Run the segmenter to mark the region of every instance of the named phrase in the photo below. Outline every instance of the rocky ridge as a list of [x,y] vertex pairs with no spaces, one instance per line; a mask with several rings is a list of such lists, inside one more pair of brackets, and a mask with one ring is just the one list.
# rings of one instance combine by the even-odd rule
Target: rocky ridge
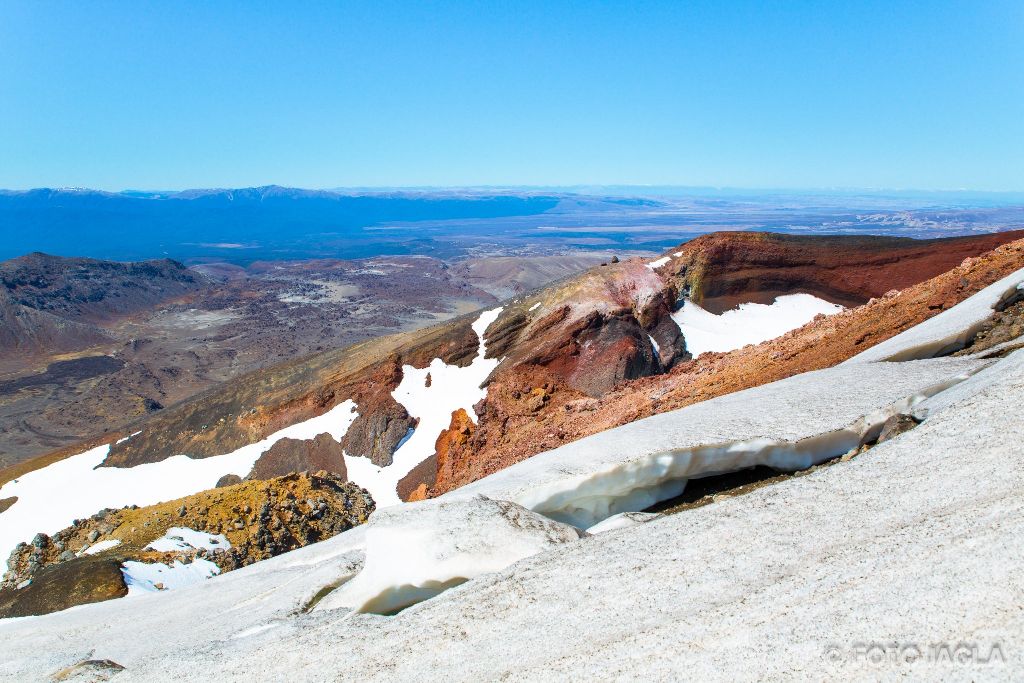
[[[964,259],[959,265],[929,280],[901,290],[893,290],[833,316],[823,316],[772,341],[726,353],[710,353],[674,364],[666,373],[620,383],[600,396],[591,396],[566,383],[562,377],[537,364],[504,365],[492,376],[486,399],[476,406],[479,419],[466,436],[466,424],[453,422],[452,428],[466,437],[453,439],[443,434],[439,441],[448,445],[438,456],[435,483],[429,487],[428,497],[440,495],[543,451],[635,420],[808,371],[831,366],[944,311],[1024,264],[1024,239],[1002,245],[981,256]],[[685,254],[667,261],[662,269],[686,275]]]
[[[0,617],[32,613],[56,604],[59,610],[76,604],[125,595],[124,581],[107,571],[111,562],[118,566],[127,560],[169,564],[176,561],[188,564],[198,558],[211,561],[222,571],[230,571],[333,536],[365,522],[376,506],[368,493],[334,474],[301,472],[259,481],[248,481],[151,506],[102,510],[50,536],[38,533],[31,542],[19,545],[8,560],[8,570],[0,584]],[[212,550],[190,547],[163,553],[148,546],[177,526],[226,537],[229,547]],[[43,586],[28,590],[45,577],[46,599],[42,600]],[[60,577],[67,579],[65,588],[60,588]]]

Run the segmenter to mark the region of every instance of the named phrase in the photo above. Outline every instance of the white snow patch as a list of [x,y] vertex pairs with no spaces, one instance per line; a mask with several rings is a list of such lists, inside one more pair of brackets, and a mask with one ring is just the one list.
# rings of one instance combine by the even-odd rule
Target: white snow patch
[[[127,560],[122,567],[122,573],[128,588],[128,597],[165,590],[178,589],[207,579],[220,573],[219,566],[208,560],[197,558],[190,563],[186,564],[176,560],[170,565],[159,563],[145,563]],[[162,583],[162,589],[156,585]]]
[[579,540],[580,530],[543,517],[515,504],[479,496],[467,500],[422,502],[376,512],[366,526],[366,560],[363,569],[352,579],[320,602],[315,610],[348,607],[360,612],[391,614],[436,595],[479,575],[500,570],[517,561],[553,546]]
[[625,512],[610,517],[586,529],[589,534],[598,534],[610,531],[631,527],[648,522],[663,516],[657,513],[631,512]]
[[0,487],[0,499],[17,495],[18,501],[0,515],[0,557],[7,558],[18,542],[27,542],[37,532],[52,534],[71,525],[76,518],[85,518],[103,508],[119,508],[133,504],[143,506],[170,500],[213,488],[220,477],[230,473],[246,474],[261,454],[281,438],[308,439],[325,432],[340,441],[356,416],[354,401],[347,400],[322,415],[283,429],[256,443],[245,446],[225,455],[194,459],[186,455],[177,455],[156,463],[144,464],[129,468],[99,467],[109,453],[110,445],[102,445],[31,472]]
[[127,441],[131,438],[138,435],[139,434],[141,434],[141,430],[136,432],[132,433],[118,440],[114,443],[119,444],[123,443]]
[[82,554],[89,555],[93,555],[118,546],[122,542],[118,539],[105,539],[94,544],[85,549]]
[[[396,491],[397,483],[416,466],[433,454],[437,436],[450,426],[452,413],[461,408],[474,420],[476,415],[472,406],[486,396],[486,389],[480,386],[501,361],[496,358],[487,359],[484,332],[503,310],[499,307],[482,313],[472,325],[479,339],[478,353],[469,366],[463,367],[447,364],[439,358],[434,358],[427,367],[419,369],[409,365],[403,365],[403,380],[391,394],[418,423],[412,434],[407,436],[394,453],[391,466],[379,467],[366,458],[346,455],[345,460],[350,480],[367,489],[371,494],[378,508],[401,503]],[[428,373],[431,380],[428,387],[426,381]]]
[[173,552],[206,549],[206,550],[229,549],[231,545],[226,536],[219,534],[212,534],[198,531],[185,527],[170,527],[163,537],[154,540],[146,547],[159,552]]
[[757,344],[780,336],[809,322],[818,314],[832,315],[841,311],[842,307],[806,293],[779,296],[772,304],[743,303],[737,308],[718,315],[709,312],[688,299],[681,308],[671,315],[684,335],[687,350],[695,357],[705,352],[724,352],[737,349],[749,344]]
[[650,269],[654,270],[663,266],[670,261],[670,257],[666,256],[655,260],[645,265]]
[[528,309],[529,313],[535,310],[541,306],[541,302],[537,302]]
[[660,356],[660,347],[652,335],[648,335],[648,337],[656,355]]
[[682,256],[684,252],[680,251],[678,252],[674,252],[673,255],[676,258],[678,258]]

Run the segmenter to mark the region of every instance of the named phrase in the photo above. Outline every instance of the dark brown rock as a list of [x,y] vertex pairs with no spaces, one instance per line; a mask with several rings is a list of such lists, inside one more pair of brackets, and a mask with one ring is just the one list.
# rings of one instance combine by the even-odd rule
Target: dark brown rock
[[286,475],[295,472],[313,472],[323,470],[332,473],[344,480],[347,476],[342,447],[330,434],[322,433],[312,439],[300,440],[288,438],[281,439],[259,457],[248,475],[246,480],[263,480]]
[[[424,498],[427,491],[435,484],[437,467],[437,455],[432,455],[415,467],[397,483],[396,491],[400,499],[404,501],[418,500]],[[418,489],[422,494],[418,497],[414,495]]]
[[236,474],[225,474],[217,481],[216,486],[218,488],[226,487],[238,484],[242,482],[242,478]]
[[921,421],[912,415],[900,413],[892,416],[885,421],[877,441],[879,444],[891,439],[916,427]]
[[365,405],[360,405],[360,414],[352,424],[341,442],[341,447],[350,455],[369,458],[376,466],[386,466],[391,464],[393,455],[398,445],[416,425],[416,421],[408,413],[404,407],[395,401],[389,392],[384,395],[382,391],[374,402],[366,401]]
[[20,589],[0,589],[0,618],[40,615],[65,609],[77,605],[103,601],[121,597],[128,593],[119,562],[116,558],[85,556],[41,568],[33,574],[33,579],[29,585]]

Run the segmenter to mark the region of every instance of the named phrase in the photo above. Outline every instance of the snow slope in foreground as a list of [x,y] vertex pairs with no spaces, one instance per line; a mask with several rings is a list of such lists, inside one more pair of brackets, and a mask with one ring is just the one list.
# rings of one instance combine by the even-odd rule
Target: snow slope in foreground
[[[957,386],[955,403],[924,400],[917,409],[934,406],[923,425],[852,460],[701,508],[549,548],[388,618],[336,609],[305,611],[314,595],[359,573],[365,528],[177,591],[91,605],[42,617],[0,621],[5,651],[0,674],[15,679],[39,679],[83,659],[110,659],[125,667],[118,681],[203,676],[230,681],[250,678],[371,681],[428,676],[452,680],[677,679],[681,677],[714,680],[879,678],[911,673],[919,676],[1012,679],[1024,669],[1024,651],[1015,646],[1024,630],[1024,509],[1024,451],[1009,435],[1024,432],[1024,351],[990,365]],[[798,440],[835,421],[846,422],[893,397],[882,395],[891,368],[869,362],[842,377],[818,372],[820,391],[787,379],[732,410],[744,412],[752,430],[758,423]],[[872,665],[855,654],[859,642],[962,642],[976,643],[984,656],[1000,642],[1004,660]],[[905,364],[931,372],[897,380],[921,385],[963,370],[962,362],[944,359]],[[824,423],[813,418],[819,408],[829,413]],[[704,441],[721,443],[713,429]],[[862,405],[853,397],[874,392]],[[464,518],[463,528],[483,523]]]
[[738,308],[716,315],[688,300],[672,316],[682,332],[686,342],[687,350],[695,357],[705,352],[725,352],[737,349],[749,344],[757,344],[780,336],[809,322],[818,314],[830,315],[842,311],[842,307],[806,293],[779,296],[771,305],[752,303],[740,304]]

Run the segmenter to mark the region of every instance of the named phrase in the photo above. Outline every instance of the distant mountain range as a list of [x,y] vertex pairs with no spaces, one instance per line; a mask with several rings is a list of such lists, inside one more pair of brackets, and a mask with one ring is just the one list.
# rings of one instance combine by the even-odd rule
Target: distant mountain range
[[460,188],[376,191],[364,190],[308,190],[271,185],[257,188],[109,192],[77,188],[0,191],[0,261],[34,251],[124,261],[170,257],[186,263],[227,262],[245,265],[258,260],[325,258],[355,259],[385,255],[417,254],[449,259],[468,256],[531,255],[612,249],[658,252],[698,235],[720,230],[763,230],[798,233],[840,234],[863,233],[913,237],[939,237],[1024,228],[1024,200],[1009,194],[970,195],[962,193],[833,192],[829,193],[734,192],[679,188],[672,194],[665,188]]
[[[196,190],[168,193],[127,192],[115,193],[83,189],[38,189],[26,191],[0,191],[0,260],[36,250],[63,255],[81,255],[128,260],[167,255],[180,258],[268,244],[279,244],[287,237],[329,236],[334,243],[323,248],[348,257],[374,255],[381,250],[368,244],[380,240],[362,239],[363,228],[391,222],[489,218],[540,214],[559,203],[558,197],[497,194],[455,195],[396,193],[358,195],[268,186],[260,188]],[[348,244],[353,235],[361,238],[362,245]],[[393,248],[391,253],[401,253],[409,249]]]

